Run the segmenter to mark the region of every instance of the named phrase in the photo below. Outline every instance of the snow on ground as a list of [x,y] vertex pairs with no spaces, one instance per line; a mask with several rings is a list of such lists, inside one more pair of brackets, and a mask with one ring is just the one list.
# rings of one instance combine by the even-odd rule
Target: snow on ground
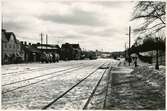
[[[37,69],[49,68],[54,65],[55,66],[59,66],[57,67],[61,66],[72,65],[81,63],[84,61],[77,61],[77,62],[72,60],[71,61],[65,62],[66,61],[61,61],[58,63],[30,63],[24,64],[26,63],[22,64],[15,64],[3,65],[1,69],[2,74],[9,73],[18,73],[22,72],[20,73],[27,71],[29,71]],[[85,61],[83,62],[88,62],[86,61]]]
[[133,68],[135,69],[130,73],[119,73],[118,69],[117,72],[115,75],[115,80],[112,80],[113,83],[112,83],[109,96],[108,99],[109,103],[107,107],[107,109],[116,110],[164,110],[165,108],[165,68],[164,66],[160,66],[160,70],[155,70],[155,66],[141,64],[137,67],[135,68],[131,66],[124,66],[123,63],[119,70],[122,70],[122,68],[128,68],[126,69]]
[[97,110],[95,109],[103,109],[103,107],[105,99],[106,94],[107,82],[108,77],[107,73],[106,73],[103,78],[102,81],[97,88],[97,90],[94,95],[89,105],[88,106],[89,111],[91,109]]
[[[8,65],[2,66],[2,73],[13,72],[12,74],[3,75],[2,78],[2,83],[5,84],[13,82],[18,82],[19,83],[14,83],[11,85],[2,86],[2,92],[6,91],[22,86],[26,85],[40,81],[40,82],[33,84],[29,86],[18,89],[11,92],[2,94],[2,109],[40,109],[50,102],[51,101],[60,95],[80,80],[85,77],[92,71],[96,69],[97,67],[103,63],[106,63],[111,62],[113,66],[117,66],[115,65],[119,63],[117,61],[109,59],[103,60],[105,59],[100,59],[102,60],[90,60],[72,61],[48,64],[32,63],[34,64],[26,64]],[[85,81],[72,90],[66,95],[55,103],[51,108],[52,109],[80,109],[81,107],[84,103],[91,92],[97,81],[100,77],[104,69],[101,69]],[[83,67],[77,70],[71,70],[65,72],[61,72],[50,75],[44,76],[30,80],[24,81],[24,82],[20,80],[23,80],[28,79],[34,77],[35,77],[53,72],[69,68],[69,67],[79,66]],[[24,69],[35,69],[42,68],[45,67],[49,67],[44,70],[32,71],[28,71]],[[13,73],[17,71],[20,72],[18,73]]]
[[[101,59],[99,60],[90,60],[68,61],[69,62],[61,61],[60,63],[44,64],[36,63],[26,64],[6,65],[2,66],[2,92],[11,90],[20,87],[22,87],[18,89],[7,93],[2,94],[2,109],[40,109],[59,96],[93,71],[99,66],[103,63],[108,63],[110,62],[113,67],[111,73],[110,87],[108,92],[107,101],[107,105],[106,109],[116,110],[123,109],[131,110],[144,109],[165,109],[165,66],[160,66],[160,70],[155,70],[155,67],[150,64],[146,64],[142,63],[136,68],[127,64],[122,63],[120,67],[117,66],[119,62],[116,60]],[[67,110],[72,109],[82,109],[87,100],[95,86],[105,70],[103,66],[99,70],[68,93],[62,98],[57,101],[50,107],[47,109],[63,109]],[[105,74],[96,92],[89,105],[88,104],[89,109],[102,109],[103,107],[105,94],[106,89],[107,75]],[[58,71],[68,69],[67,71],[57,72]],[[23,87],[25,85],[29,85],[30,86]],[[6,84],[11,83],[10,86]],[[33,77],[35,79],[29,79]],[[27,81],[21,81],[25,79]],[[8,72],[9,74],[4,75]],[[75,68],[71,69],[68,68]]]
[[[99,71],[90,76],[89,78],[84,81],[75,88],[72,90],[66,95],[56,103],[52,105],[53,106],[49,108],[53,109],[61,109],[65,110],[76,109],[82,109],[86,101],[90,95],[92,91],[102,74],[103,70],[99,70]],[[80,80],[79,78],[78,80]]]

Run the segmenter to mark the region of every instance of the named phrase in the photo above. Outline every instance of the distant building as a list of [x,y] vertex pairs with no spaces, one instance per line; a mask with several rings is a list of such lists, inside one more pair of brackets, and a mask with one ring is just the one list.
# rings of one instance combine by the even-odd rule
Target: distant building
[[2,43],[1,46],[2,56],[1,54],[2,59],[0,60],[2,60],[2,64],[14,63],[17,62],[17,57],[21,56],[20,55],[20,43],[18,39],[17,41],[15,34],[12,32],[6,32],[6,30],[2,29],[2,33],[0,34],[2,34],[1,38],[2,36],[1,43]]
[[37,62],[41,60],[39,60],[40,56],[40,50],[39,50],[30,43],[28,45],[27,42],[25,42],[21,41],[21,54],[24,62]]
[[77,60],[81,59],[81,52],[82,52],[80,47],[79,44],[74,44],[64,43],[66,44],[62,44],[61,49],[61,59],[66,60]]
[[71,44],[74,52],[74,59],[77,60],[81,59],[81,52],[82,52],[80,47],[79,44]]

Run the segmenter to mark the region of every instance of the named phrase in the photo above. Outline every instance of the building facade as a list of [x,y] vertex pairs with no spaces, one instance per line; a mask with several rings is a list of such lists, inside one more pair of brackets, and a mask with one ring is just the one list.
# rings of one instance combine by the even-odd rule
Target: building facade
[[6,30],[2,29],[1,38],[2,36],[1,43],[1,47],[2,55],[1,53],[2,61],[1,63],[3,64],[16,63],[18,58],[20,55],[20,43],[18,39],[17,41],[15,34],[12,32],[6,32]]
[[61,59],[64,60],[77,60],[81,59],[81,52],[82,52],[80,47],[79,44],[74,44],[64,43],[66,44],[62,44],[61,49]]
[[27,42],[25,42],[21,41],[21,54],[23,61],[27,63],[28,62],[39,62],[40,60],[39,61],[40,54],[40,50],[39,50],[30,43],[28,45]]

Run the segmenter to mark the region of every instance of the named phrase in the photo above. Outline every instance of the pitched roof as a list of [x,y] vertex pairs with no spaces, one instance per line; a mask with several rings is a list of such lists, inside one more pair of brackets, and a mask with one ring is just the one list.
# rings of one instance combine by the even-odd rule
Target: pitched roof
[[[6,32],[4,29],[2,30],[3,34],[6,36],[3,36],[3,40],[7,42],[10,40],[11,35],[13,35],[15,41],[15,43],[19,43],[19,40],[17,40],[15,34],[13,32]],[[6,41],[7,40],[7,41]]]
[[64,48],[72,48],[72,45],[68,43],[65,43],[64,45],[63,43],[61,47]]
[[[5,34],[8,41],[10,40],[10,38],[13,33],[11,32],[6,32]],[[14,37],[15,37],[15,36],[14,35]]]
[[44,48],[48,47],[46,48],[49,49],[49,48],[52,49],[60,49],[59,45],[46,44],[31,44],[34,46],[38,48],[40,48],[42,46]]
[[40,51],[32,46],[29,46],[28,49],[30,52],[34,52],[39,53]]
[[31,52],[34,53],[32,52],[39,53],[40,51],[38,49],[32,46],[26,45],[22,45],[20,46],[24,49],[23,50],[30,52]]

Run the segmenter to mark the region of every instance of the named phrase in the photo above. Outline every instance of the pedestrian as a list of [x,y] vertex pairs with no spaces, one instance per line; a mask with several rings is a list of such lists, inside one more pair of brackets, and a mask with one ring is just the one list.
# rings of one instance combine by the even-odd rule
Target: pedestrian
[[137,57],[134,58],[134,64],[136,68],[137,66]]

